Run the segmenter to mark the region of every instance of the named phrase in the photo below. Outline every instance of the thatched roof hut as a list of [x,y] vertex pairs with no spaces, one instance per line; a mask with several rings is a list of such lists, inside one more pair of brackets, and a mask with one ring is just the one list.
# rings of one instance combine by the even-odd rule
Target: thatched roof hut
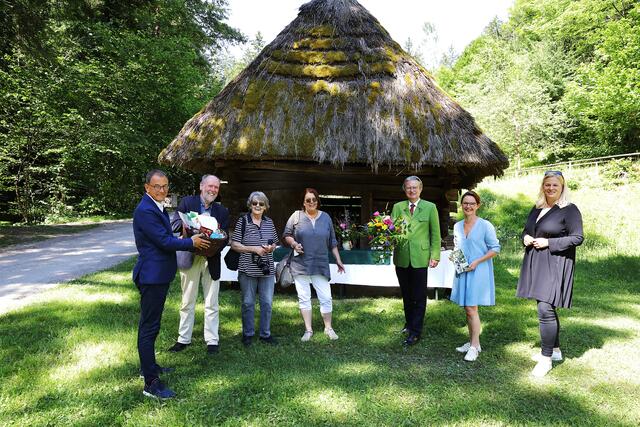
[[[260,183],[264,177],[252,181],[245,175],[257,169],[297,170],[307,178],[314,173],[322,180],[328,172],[345,182],[359,182],[354,176],[361,174],[364,183],[370,183],[373,176],[380,176],[387,185],[390,176],[412,173],[433,176],[442,192],[426,198],[437,199],[449,190],[471,187],[487,175],[500,175],[509,164],[505,155],[477,126],[472,116],[439,88],[432,76],[398,45],[376,19],[356,0],[313,0],[301,6],[299,14],[222,92],[185,124],[177,137],[159,156],[159,162],[201,172],[225,172],[244,182]],[[396,199],[403,196],[396,186],[401,176],[393,182]]]

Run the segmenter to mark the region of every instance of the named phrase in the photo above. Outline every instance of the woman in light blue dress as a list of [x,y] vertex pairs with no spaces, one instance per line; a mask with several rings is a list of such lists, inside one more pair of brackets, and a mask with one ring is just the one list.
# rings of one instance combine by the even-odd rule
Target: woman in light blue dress
[[479,338],[481,327],[478,311],[478,306],[490,306],[495,305],[495,285],[492,258],[498,254],[500,249],[494,226],[488,221],[478,217],[476,213],[480,206],[481,200],[478,194],[472,191],[467,191],[462,197],[461,202],[464,215],[464,220],[457,222],[454,227],[454,237],[457,247],[461,249],[469,265],[466,272],[456,275],[450,300],[465,308],[470,341],[455,349],[462,353],[466,353],[464,360],[469,361],[475,361],[481,349]]

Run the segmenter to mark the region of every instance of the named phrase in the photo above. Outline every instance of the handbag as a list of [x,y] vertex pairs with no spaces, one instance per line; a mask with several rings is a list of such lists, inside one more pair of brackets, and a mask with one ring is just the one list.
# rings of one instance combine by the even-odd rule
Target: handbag
[[293,249],[287,257],[279,262],[276,267],[276,283],[280,285],[282,288],[286,288],[294,284],[294,280],[290,264],[293,256]]
[[[234,271],[238,271],[240,257],[241,253],[237,252],[230,247],[224,258],[225,263],[228,269]],[[246,222],[244,214],[241,219],[242,223],[241,230],[241,244],[243,240],[245,232]]]
[[[288,256],[280,261],[276,267],[276,284],[279,284],[283,288],[291,286],[294,282],[293,274],[290,265],[294,252],[295,251],[291,250]],[[293,225],[292,235],[295,235],[295,228],[298,223],[300,219],[300,211],[298,211],[297,221],[294,222]]]

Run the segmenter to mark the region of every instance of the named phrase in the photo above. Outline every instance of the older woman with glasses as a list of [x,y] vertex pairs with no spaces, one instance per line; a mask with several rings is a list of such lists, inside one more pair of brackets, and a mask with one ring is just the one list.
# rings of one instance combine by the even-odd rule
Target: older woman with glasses
[[540,187],[538,198],[527,219],[522,236],[525,252],[517,289],[517,297],[536,299],[538,313],[541,342],[541,353],[534,355],[533,359],[538,362],[532,372],[532,376],[543,377],[552,369],[552,361],[562,360],[559,339],[559,319],[556,311],[557,307],[570,308],[572,303],[574,269],[576,249],[583,241],[583,227],[581,214],[577,207],[568,201],[568,189],[561,171],[546,171]]
[[332,219],[327,213],[319,210],[320,204],[318,191],[312,188],[307,188],[304,193],[303,204],[303,210],[294,212],[287,222],[283,236],[285,241],[294,249],[295,254],[291,262],[291,267],[299,300],[300,311],[305,325],[305,331],[301,339],[304,342],[309,341],[313,335],[312,320],[311,293],[310,286],[313,285],[320,302],[320,311],[324,324],[324,332],[332,341],[339,338],[332,327],[332,301],[330,285],[329,251],[333,252],[339,272],[345,272],[338,250]]
[[238,280],[241,288],[242,298],[242,343],[246,346],[250,346],[255,335],[254,322],[254,315],[257,293],[260,301],[260,314],[259,337],[260,341],[270,344],[277,344],[271,334],[270,327],[275,280],[275,272],[273,255],[278,239],[276,230],[273,221],[263,214],[269,209],[269,201],[264,193],[257,191],[251,193],[247,201],[247,206],[250,212],[240,217],[236,223],[235,229],[231,239],[231,248],[241,254],[238,266]]

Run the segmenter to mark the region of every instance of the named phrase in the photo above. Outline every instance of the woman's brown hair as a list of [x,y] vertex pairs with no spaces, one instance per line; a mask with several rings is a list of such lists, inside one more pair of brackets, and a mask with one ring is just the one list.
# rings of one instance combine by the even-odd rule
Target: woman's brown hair
[[480,197],[475,191],[469,190],[463,194],[460,200],[460,202],[461,204],[463,200],[466,196],[470,196],[473,197],[478,205],[482,204],[481,203],[481,199]]
[[310,193],[312,193],[316,199],[317,203],[317,209],[319,209],[321,204],[320,203],[320,199],[319,194],[317,190],[313,188],[305,188],[303,195],[303,211],[305,211],[304,206],[305,199],[307,194]]

